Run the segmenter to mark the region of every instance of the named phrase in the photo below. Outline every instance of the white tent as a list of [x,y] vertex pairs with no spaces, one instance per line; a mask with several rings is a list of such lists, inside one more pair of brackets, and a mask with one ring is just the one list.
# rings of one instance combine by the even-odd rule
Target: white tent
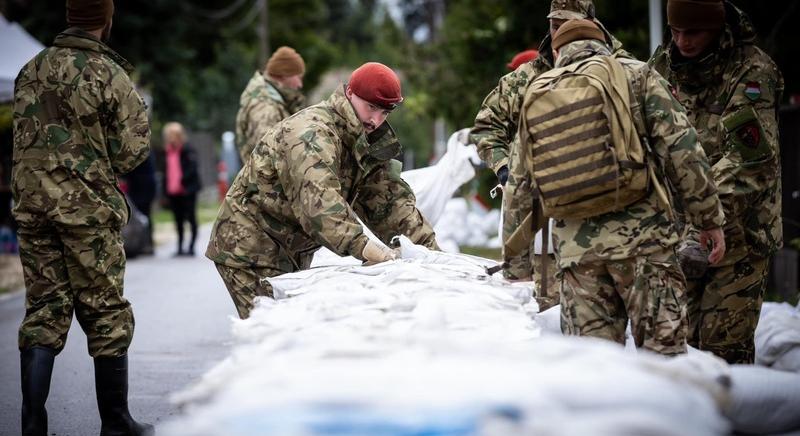
[[40,42],[31,36],[18,24],[7,21],[5,17],[0,14],[0,102],[13,100],[14,82],[17,75],[22,67],[40,51],[45,47]]

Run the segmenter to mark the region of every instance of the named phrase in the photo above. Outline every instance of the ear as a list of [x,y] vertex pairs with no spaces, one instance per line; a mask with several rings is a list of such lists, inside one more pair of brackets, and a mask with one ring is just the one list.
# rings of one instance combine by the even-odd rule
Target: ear
[[559,51],[556,49],[554,49],[552,50],[553,54],[553,60],[556,61],[558,59],[559,55]]
[[349,84],[346,86],[345,93],[346,97],[349,99],[351,99],[353,94],[353,92]]

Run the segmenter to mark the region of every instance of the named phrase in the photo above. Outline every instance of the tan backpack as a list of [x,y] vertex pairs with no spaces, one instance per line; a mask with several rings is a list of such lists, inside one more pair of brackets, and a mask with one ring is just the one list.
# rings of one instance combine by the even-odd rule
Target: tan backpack
[[643,122],[634,117],[628,79],[620,62],[612,56],[594,56],[585,60],[545,72],[535,79],[527,89],[520,124],[520,136],[525,162],[537,186],[540,203],[545,216],[560,219],[578,219],[596,216],[619,210],[643,198],[649,191],[650,176],[646,159],[646,153],[635,124]]

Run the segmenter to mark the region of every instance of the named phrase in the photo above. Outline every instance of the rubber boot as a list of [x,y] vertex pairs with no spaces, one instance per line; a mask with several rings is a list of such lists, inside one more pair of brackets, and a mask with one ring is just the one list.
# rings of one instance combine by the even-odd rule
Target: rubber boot
[[23,436],[47,436],[47,414],[45,406],[49,392],[56,350],[39,346],[21,350],[20,356],[22,399],[21,428]]
[[139,423],[131,417],[128,406],[128,364],[127,355],[116,357],[98,357],[94,359],[95,367],[95,382],[98,407],[102,423],[100,436],[127,436],[154,435],[154,429],[152,425]]

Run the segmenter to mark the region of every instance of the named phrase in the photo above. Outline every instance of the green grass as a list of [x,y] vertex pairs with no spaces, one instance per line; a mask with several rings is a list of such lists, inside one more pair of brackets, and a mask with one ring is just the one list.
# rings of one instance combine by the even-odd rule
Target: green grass
[[491,260],[502,261],[502,253],[500,248],[475,247],[471,246],[461,246],[460,249],[462,253],[481,257],[486,258]]

